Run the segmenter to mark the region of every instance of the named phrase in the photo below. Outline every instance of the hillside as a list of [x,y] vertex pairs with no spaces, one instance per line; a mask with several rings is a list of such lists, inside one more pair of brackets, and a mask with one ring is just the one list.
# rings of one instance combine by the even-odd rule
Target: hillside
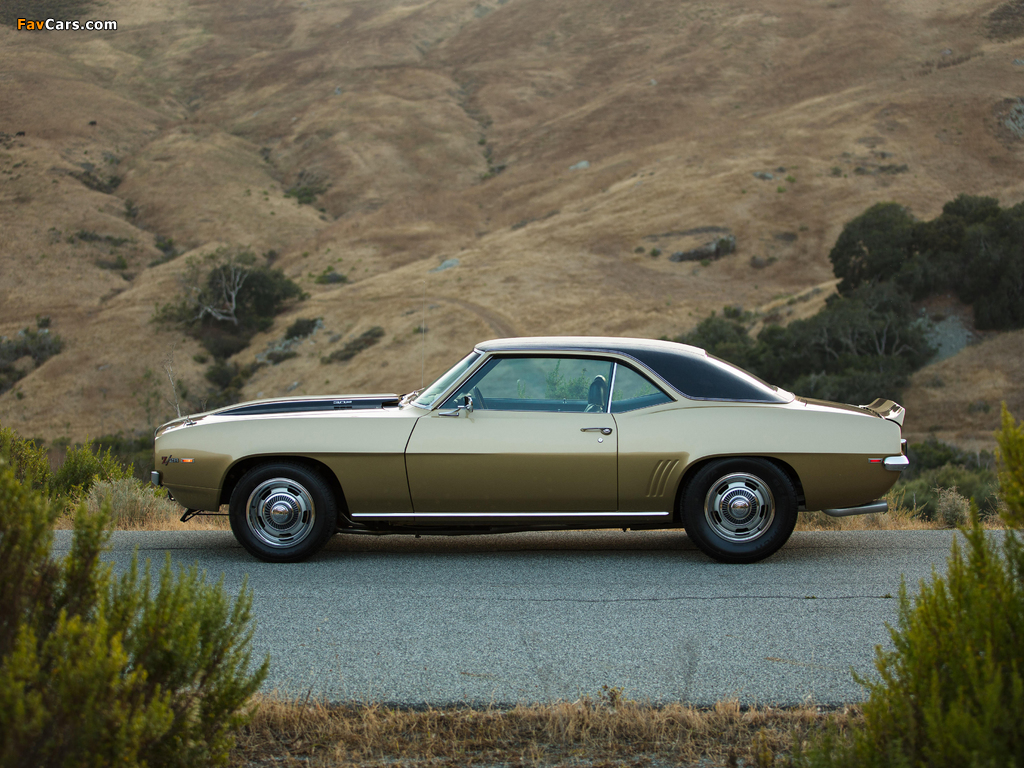
[[[117,20],[116,32],[30,32],[0,25],[0,334],[10,337],[47,315],[65,350],[40,365],[18,361],[29,373],[0,398],[0,423],[48,440],[144,430],[172,416],[162,365],[171,356],[197,407],[206,386],[199,342],[151,321],[155,307],[174,298],[185,259],[225,244],[266,254],[308,293],[236,358],[245,365],[279,341],[294,319],[323,317],[323,328],[297,348],[298,356],[257,370],[242,396],[414,390],[486,337],[555,333],[675,337],[724,304],[806,314],[818,307],[834,284],[827,253],[845,223],[879,200],[894,200],[927,219],[958,193],[995,196],[1005,205],[1024,200],[1024,141],[1003,124],[1014,100],[1024,95],[1024,1],[772,0],[757,5],[677,0],[426,0],[254,0],[241,5],[220,0],[112,0],[74,17]],[[985,447],[1002,398],[1024,409],[1020,334],[1005,334],[919,373],[908,396],[908,437],[936,434]],[[706,264],[668,258],[727,233],[736,237],[736,251]],[[344,363],[322,364],[320,358],[376,325],[386,332],[381,342]],[[927,382],[961,383],[969,372],[987,387],[982,396]],[[318,285],[313,279],[332,267],[349,282]]]

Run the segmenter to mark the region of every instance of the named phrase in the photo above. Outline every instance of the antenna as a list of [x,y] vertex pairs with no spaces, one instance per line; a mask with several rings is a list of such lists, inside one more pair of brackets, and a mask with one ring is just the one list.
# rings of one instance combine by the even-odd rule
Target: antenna
[[425,385],[425,347],[427,327],[426,323],[427,315],[426,290],[426,279],[423,277],[423,316],[420,329],[421,341],[421,390]]

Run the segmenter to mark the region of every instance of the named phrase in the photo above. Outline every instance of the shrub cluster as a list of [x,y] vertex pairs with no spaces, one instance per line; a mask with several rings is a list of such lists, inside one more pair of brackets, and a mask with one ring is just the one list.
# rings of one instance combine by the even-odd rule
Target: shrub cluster
[[700,323],[694,331],[675,338],[680,342],[694,345],[748,370],[767,381],[807,397],[844,402],[867,403],[878,397],[897,399],[909,376],[927,360],[933,352],[906,296],[890,285],[859,287],[849,294],[831,297],[821,312],[808,319],[795,321],[786,326],[766,325],[755,340],[748,335],[747,327],[753,317],[729,308],[721,316],[714,314]]
[[978,329],[1010,329],[1024,327],[1024,203],[1003,210],[994,198],[961,195],[944,206],[942,215],[928,222],[917,222],[906,208],[895,203],[877,203],[845,226],[829,256],[839,282],[837,295],[830,298],[823,310],[813,317],[783,326],[766,324],[755,341],[747,333],[752,318],[734,310],[706,318],[694,331],[675,340],[695,345],[747,369],[770,382],[808,397],[864,404],[880,396],[898,399],[911,374],[924,365],[934,352],[927,343],[926,326],[915,313],[912,303],[939,292],[953,292],[973,307]]
[[49,329],[49,317],[37,319],[37,329],[24,328],[12,339],[0,336],[0,394],[9,390],[29,371],[25,366],[18,367],[15,363],[24,358],[30,358],[33,366],[37,367],[63,349],[63,342],[59,335],[51,333]]
[[942,214],[931,221],[916,221],[907,209],[895,203],[879,203],[846,225],[830,254],[835,275],[841,279],[838,288],[841,294],[848,295],[863,284],[891,283],[914,301],[938,293],[956,293],[963,302],[973,305],[976,326],[980,329],[1012,329],[1024,327],[1024,203],[1003,209],[995,198],[961,195],[944,206]]
[[46,489],[52,495],[62,499],[76,502],[87,494],[96,482],[121,480],[132,476],[132,466],[122,464],[109,448],[105,450],[94,448],[92,442],[69,448],[62,466],[55,471],[51,470],[47,451],[33,441],[21,438],[14,429],[0,426],[0,453],[10,466],[17,480],[36,490]]
[[321,357],[321,363],[326,364],[337,362],[343,362],[349,360],[362,351],[377,344],[386,333],[381,326],[374,326],[348,342],[340,349],[336,350],[327,356]]
[[60,561],[52,556],[52,526],[63,508],[32,488],[32,471],[22,462],[21,469],[30,482],[19,479],[7,456],[0,452],[0,766],[122,765],[127,766],[197,766],[226,764],[235,729],[247,720],[247,703],[266,675],[267,661],[254,669],[251,665],[250,594],[244,589],[235,601],[228,600],[221,584],[210,584],[196,568],[175,572],[168,561],[153,585],[147,564],[141,577],[134,559],[128,572],[116,579],[110,566],[101,562],[109,504],[91,513],[84,504],[78,509],[70,554]]

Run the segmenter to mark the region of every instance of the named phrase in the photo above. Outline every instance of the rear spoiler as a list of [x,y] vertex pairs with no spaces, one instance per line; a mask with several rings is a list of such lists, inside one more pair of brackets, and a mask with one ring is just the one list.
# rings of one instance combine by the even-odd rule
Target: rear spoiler
[[894,422],[902,427],[904,421],[905,411],[903,407],[891,400],[879,398],[867,405],[857,406],[862,409],[872,413],[880,417]]

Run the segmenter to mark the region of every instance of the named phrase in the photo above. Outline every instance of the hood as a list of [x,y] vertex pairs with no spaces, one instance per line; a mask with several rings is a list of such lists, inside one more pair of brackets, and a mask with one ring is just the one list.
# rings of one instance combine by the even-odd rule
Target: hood
[[388,393],[389,394],[315,396],[264,399],[227,406],[212,411],[191,415],[174,420],[163,425],[155,431],[158,436],[169,429],[177,426],[193,424],[212,416],[226,417],[286,414],[325,411],[366,409],[381,409],[387,407],[397,407],[400,403],[400,395]]

